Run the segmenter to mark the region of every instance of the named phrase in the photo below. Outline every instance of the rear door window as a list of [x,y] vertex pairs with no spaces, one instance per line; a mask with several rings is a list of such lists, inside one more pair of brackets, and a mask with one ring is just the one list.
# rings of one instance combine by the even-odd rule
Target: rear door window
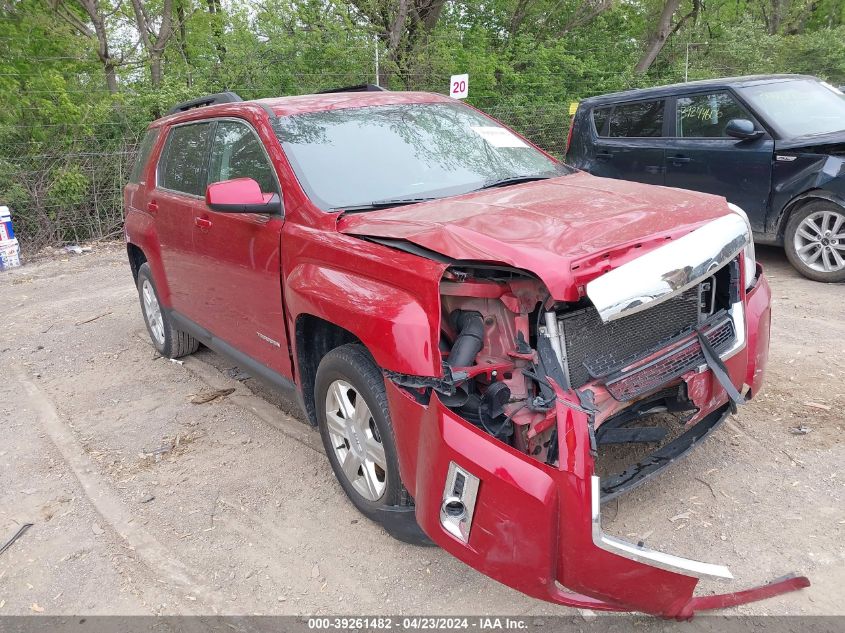
[[661,99],[616,105],[611,112],[606,136],[615,137],[640,138],[645,137],[649,138],[662,136],[663,124],[664,101]]
[[728,138],[725,129],[730,119],[752,119],[746,110],[727,92],[717,92],[719,93],[704,94],[682,97],[678,98],[676,108],[677,136],[687,138]]
[[253,130],[247,124],[236,121],[222,120],[217,123],[211,154],[208,183],[246,177],[251,178],[257,182],[264,193],[279,193],[276,177],[272,166],[262,143]]
[[158,165],[157,182],[159,187],[182,193],[199,196],[204,195],[208,154],[211,137],[211,122],[185,124],[171,129]]

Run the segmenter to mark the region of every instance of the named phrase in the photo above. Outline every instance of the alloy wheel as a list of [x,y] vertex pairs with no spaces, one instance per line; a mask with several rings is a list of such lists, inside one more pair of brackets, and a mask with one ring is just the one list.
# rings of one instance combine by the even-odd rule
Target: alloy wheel
[[794,242],[795,252],[803,263],[813,270],[824,273],[838,272],[845,269],[845,214],[832,210],[825,210],[811,213],[799,225],[795,233]]
[[165,339],[163,317],[159,303],[152,285],[148,279],[144,279],[142,286],[142,293],[144,313],[151,332],[156,342],[160,345],[164,345]]
[[343,380],[333,381],[327,390],[325,406],[327,431],[336,457],[345,476],[359,494],[369,501],[376,501],[383,496],[387,483],[387,471],[386,458],[383,445],[370,409],[363,397],[351,384]]

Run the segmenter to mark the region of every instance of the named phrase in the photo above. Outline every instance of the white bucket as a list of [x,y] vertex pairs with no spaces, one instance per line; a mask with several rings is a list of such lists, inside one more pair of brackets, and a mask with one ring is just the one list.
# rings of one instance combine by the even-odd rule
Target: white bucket
[[0,242],[9,241],[13,240],[15,238],[9,206],[0,205]]
[[19,247],[17,239],[0,241],[0,271],[12,268],[19,267],[21,264],[19,251]]

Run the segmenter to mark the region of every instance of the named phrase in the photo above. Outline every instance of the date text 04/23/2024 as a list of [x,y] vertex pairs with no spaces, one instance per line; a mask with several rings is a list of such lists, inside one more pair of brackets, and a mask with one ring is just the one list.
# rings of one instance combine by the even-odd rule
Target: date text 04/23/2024
[[308,629],[315,630],[456,630],[523,630],[528,628],[528,622],[525,618],[495,617],[483,616],[470,618],[466,617],[455,617],[409,616],[400,618],[388,617],[357,617],[309,618],[307,623]]

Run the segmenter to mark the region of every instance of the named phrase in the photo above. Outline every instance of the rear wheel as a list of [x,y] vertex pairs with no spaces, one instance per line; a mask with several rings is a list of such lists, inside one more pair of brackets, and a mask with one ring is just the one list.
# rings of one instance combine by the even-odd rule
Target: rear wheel
[[149,265],[145,262],[138,270],[137,285],[142,311],[149,335],[157,351],[163,356],[170,358],[178,358],[195,352],[199,346],[199,342],[192,336],[175,328],[169,316],[162,308],[157,290],[154,283]]
[[806,203],[790,217],[784,236],[786,254],[793,266],[803,275],[813,280],[823,282],[845,282],[845,208],[823,199]]
[[393,536],[409,542],[422,543],[426,540],[416,523],[409,496],[401,481],[393,431],[382,374],[365,348],[357,344],[349,344],[331,350],[320,362],[315,381],[315,400],[320,433],[329,461],[342,488],[357,509],[369,518],[383,525]]

